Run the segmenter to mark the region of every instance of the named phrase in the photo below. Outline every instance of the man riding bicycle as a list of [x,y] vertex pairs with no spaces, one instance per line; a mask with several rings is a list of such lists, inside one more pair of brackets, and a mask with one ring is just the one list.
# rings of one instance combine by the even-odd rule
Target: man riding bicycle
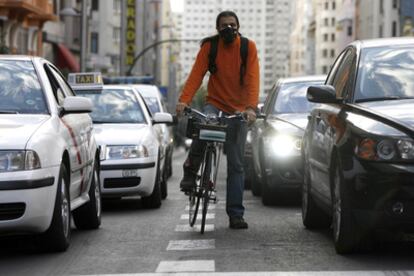
[[[244,111],[249,125],[256,120],[256,107],[258,102],[259,86],[259,65],[256,46],[254,42],[243,37],[238,32],[240,25],[237,15],[230,11],[223,11],[217,16],[216,23],[217,35],[203,39],[202,44],[191,72],[180,95],[176,108],[177,115],[182,114],[185,107],[189,106],[207,71],[211,71],[208,83],[208,91],[204,113],[209,114],[217,114],[221,111],[225,114],[232,114]],[[244,220],[244,209],[243,202],[244,182],[243,159],[247,130],[247,125],[239,120],[233,120],[228,122],[228,137],[224,145],[227,158],[227,184],[226,211],[229,217],[229,227],[235,229],[245,229],[249,226]],[[196,178],[202,159],[205,142],[193,140],[188,156],[183,166],[184,176],[180,184],[180,189],[185,192],[191,190],[196,184]]]

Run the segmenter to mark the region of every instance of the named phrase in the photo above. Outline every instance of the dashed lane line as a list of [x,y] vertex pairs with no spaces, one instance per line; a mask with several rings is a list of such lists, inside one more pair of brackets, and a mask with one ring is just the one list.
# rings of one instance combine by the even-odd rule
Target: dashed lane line
[[215,249],[215,240],[213,239],[201,239],[197,240],[170,240],[166,250],[168,251],[175,250],[198,250]]
[[188,261],[161,261],[158,266],[156,270],[156,273],[167,273],[188,272],[214,272],[215,270],[215,262],[212,260],[190,260]]

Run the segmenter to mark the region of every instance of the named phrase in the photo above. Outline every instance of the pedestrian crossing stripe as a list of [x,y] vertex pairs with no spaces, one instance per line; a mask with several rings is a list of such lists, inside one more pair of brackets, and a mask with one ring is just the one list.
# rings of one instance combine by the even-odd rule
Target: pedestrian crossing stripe
[[215,240],[213,239],[200,239],[196,240],[170,240],[166,250],[168,251],[175,250],[198,250],[215,249]]
[[[207,213],[206,218],[207,219],[215,219],[215,214],[213,213]],[[189,214],[183,214],[182,216],[181,214],[181,219],[184,220],[189,220]],[[201,214],[199,215],[197,215],[197,220],[201,220],[202,217]]]
[[215,264],[214,260],[189,260],[185,261],[161,261],[158,266],[156,270],[156,273],[187,272],[214,272],[215,270]]
[[[192,228],[190,225],[186,224],[179,224],[181,225],[177,225],[175,229],[176,232],[200,232],[201,226],[200,224],[194,225]],[[214,230],[214,224],[206,224],[205,227],[204,231],[207,232],[215,231]]]

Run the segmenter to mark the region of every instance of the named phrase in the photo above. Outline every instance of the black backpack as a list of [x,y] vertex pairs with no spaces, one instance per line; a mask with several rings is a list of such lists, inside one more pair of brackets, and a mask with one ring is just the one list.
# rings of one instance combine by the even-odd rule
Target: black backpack
[[[211,45],[209,55],[209,62],[208,69],[211,74],[213,74],[217,72],[216,58],[217,54],[218,47],[218,43],[219,35],[206,39],[202,41],[210,41]],[[244,77],[246,70],[247,59],[248,53],[248,44],[249,40],[245,37],[241,35],[241,39],[240,54],[242,62],[240,68],[240,85],[243,86],[244,82]]]

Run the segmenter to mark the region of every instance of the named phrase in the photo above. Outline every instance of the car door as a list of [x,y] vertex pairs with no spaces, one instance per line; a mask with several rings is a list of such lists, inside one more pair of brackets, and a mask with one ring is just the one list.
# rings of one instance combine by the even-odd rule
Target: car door
[[[330,207],[331,202],[330,181],[330,172],[333,150],[338,138],[343,134],[345,127],[345,118],[341,103],[337,104],[323,104],[312,112],[312,128],[310,156],[311,175],[312,185],[320,198]],[[331,72],[328,76],[326,84],[331,85],[336,89],[336,98],[342,101],[346,101],[353,86],[353,82],[355,73],[356,61],[356,52],[354,48],[350,47],[342,52],[332,68]]]
[[[94,154],[92,151],[92,122],[90,117],[87,113],[72,114],[66,114],[61,117],[61,121],[69,134],[68,141],[71,166],[70,170],[71,180],[70,195],[72,200],[88,190],[88,185],[92,176],[93,162]],[[51,81],[57,101],[59,106],[62,106],[65,98],[69,96],[76,96],[73,92],[62,76],[54,66],[50,64],[46,64],[47,75]]]

